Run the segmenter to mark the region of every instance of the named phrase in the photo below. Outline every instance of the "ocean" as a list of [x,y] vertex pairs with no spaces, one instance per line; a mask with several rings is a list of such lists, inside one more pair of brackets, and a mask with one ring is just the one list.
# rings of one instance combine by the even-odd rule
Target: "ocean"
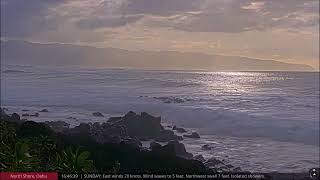
[[[1,65],[1,106],[8,108],[10,112],[24,113],[22,110],[38,111],[46,107],[50,113],[41,113],[39,117],[28,118],[37,121],[52,121],[63,120],[75,126],[82,122],[104,122],[111,116],[123,115],[129,111],[145,112],[162,117],[162,122],[167,126],[174,125],[185,128],[189,131],[196,131],[201,135],[201,139],[189,139],[185,138],[182,142],[186,145],[187,150],[195,155],[202,154],[206,159],[213,157],[224,160],[233,165],[252,172],[302,172],[314,167],[319,167],[319,72],[216,72],[194,71],[144,70],[112,69],[68,67],[54,67],[19,65]],[[208,144],[214,148],[209,151],[201,150],[201,145]],[[91,113],[98,111],[103,113],[106,117],[93,117]]]

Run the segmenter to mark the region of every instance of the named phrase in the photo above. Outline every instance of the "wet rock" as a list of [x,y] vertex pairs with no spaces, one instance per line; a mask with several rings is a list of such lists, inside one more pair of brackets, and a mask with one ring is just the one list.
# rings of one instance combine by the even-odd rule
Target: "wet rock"
[[211,158],[205,162],[206,165],[210,167],[214,167],[218,165],[225,164],[223,162],[215,158]]
[[1,108],[1,120],[8,120],[10,118],[6,113],[4,109],[5,108]]
[[241,172],[243,170],[239,167],[234,168],[232,171],[235,172]]
[[27,113],[23,114],[22,113],[22,117],[26,117],[31,116]]
[[110,117],[108,120],[109,123],[119,123],[122,119],[122,117]]
[[184,144],[183,144],[178,141],[174,140],[175,141],[169,141],[168,144],[163,146],[155,145],[154,146],[152,149],[152,151],[167,155],[183,157],[188,159],[193,157],[193,155],[192,154],[187,152],[185,148]]
[[63,121],[45,121],[44,123],[46,124],[52,129],[56,132],[61,132],[65,131],[69,129],[70,124],[67,123]]
[[235,167],[229,164],[228,164],[224,166],[226,166],[226,168],[230,169]]
[[175,130],[180,133],[184,133],[187,132],[184,128],[180,128],[180,127],[173,126],[173,130]]
[[0,108],[4,111],[8,111],[8,108]]
[[139,148],[143,145],[142,144],[137,138],[133,138],[127,137],[128,138],[121,139],[121,140],[120,144],[124,144],[132,147],[137,149],[141,149]]
[[169,103],[167,104],[174,103],[184,103],[185,101],[184,99],[175,97],[152,97],[155,99],[160,100],[164,103]]
[[183,135],[184,137],[193,138],[200,138],[200,135],[198,133],[194,132],[192,134],[188,135]]
[[[100,123],[95,123],[91,126],[90,131],[90,136],[93,137],[94,140],[101,144],[110,142],[113,143],[119,143],[123,141],[125,141],[122,143],[129,144],[128,141],[128,135],[126,127],[120,124],[114,124],[107,122],[106,123],[98,124]],[[136,140],[135,138],[135,142],[137,142]],[[132,144],[134,144],[134,143],[130,143]],[[126,141],[124,140],[127,139]]]
[[20,121],[20,117],[17,113],[13,113],[10,118],[11,118],[12,121]]
[[196,155],[196,157],[195,155],[193,159],[197,160],[201,162],[205,162],[205,160],[203,156],[201,155]]
[[131,111],[130,111],[122,118],[122,122],[128,130],[129,135],[132,137],[136,137],[140,138],[142,137],[150,139],[157,137],[162,129],[163,129],[162,125],[160,124],[161,120],[161,117],[156,117],[152,116],[147,113],[143,112],[139,115]]
[[31,114],[28,116],[35,117],[39,117],[39,113],[34,113],[36,114]]
[[46,109],[41,109],[43,110],[39,111],[40,112],[50,112]]
[[183,143],[178,142],[180,141],[172,140],[174,141],[169,141],[167,145],[163,146],[165,148],[169,148],[169,149],[173,148],[176,155],[181,157],[188,158],[192,158],[193,156],[192,154],[187,152]]
[[155,139],[157,141],[161,142],[165,142],[173,140],[182,140],[184,139],[180,136],[175,135],[173,131],[169,130],[161,130],[159,134]]
[[70,133],[73,134],[89,134],[90,130],[90,125],[86,123],[81,123],[81,124],[69,130]]
[[24,112],[30,111],[31,110],[23,109],[21,110]]
[[75,120],[78,118],[73,117],[69,117],[66,119],[70,119]]
[[202,146],[201,149],[206,151],[211,150],[214,148],[208,144],[206,144]]
[[158,149],[162,147],[161,144],[158,143],[154,141],[153,140],[150,144],[150,148],[151,150]]
[[99,112],[93,112],[92,115],[96,117],[103,117],[105,116],[101,113]]

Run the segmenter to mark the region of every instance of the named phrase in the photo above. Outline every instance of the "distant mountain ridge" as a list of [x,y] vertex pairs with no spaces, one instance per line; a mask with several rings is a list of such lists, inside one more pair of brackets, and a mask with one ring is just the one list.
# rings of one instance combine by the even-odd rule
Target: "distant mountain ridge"
[[62,44],[56,43],[50,44],[30,43],[32,42],[13,40],[5,41],[1,40],[1,59],[2,63],[28,64],[43,65],[61,65],[65,66],[72,65],[93,66],[117,68],[128,68],[151,69],[173,69],[196,70],[223,71],[313,71],[313,68],[307,65],[301,64],[293,64],[281,62],[273,60],[263,60],[251,58],[233,56],[211,55],[197,53],[193,53],[170,51],[132,51],[114,48],[98,48],[89,46],[85,46],[66,44]]

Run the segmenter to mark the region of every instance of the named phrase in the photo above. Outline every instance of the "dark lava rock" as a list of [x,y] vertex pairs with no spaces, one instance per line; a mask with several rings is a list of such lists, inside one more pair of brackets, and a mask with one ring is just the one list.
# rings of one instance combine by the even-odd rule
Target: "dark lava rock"
[[210,167],[214,167],[221,164],[225,164],[223,162],[215,158],[211,158],[205,162],[206,165]]
[[86,123],[79,123],[81,124],[69,130],[69,133],[74,134],[89,134],[90,129],[90,125]]
[[75,117],[69,117],[67,119],[77,120],[76,119]]
[[161,146],[154,146],[156,147],[152,148],[152,151],[168,155],[175,156],[175,155],[183,158],[187,158],[188,159],[193,157],[193,155],[192,154],[187,152],[185,148],[184,144],[180,143],[179,141],[173,140],[174,141],[169,141],[167,145]]
[[119,123],[122,119],[122,117],[110,117],[108,120],[108,122],[113,123]]
[[209,150],[212,150],[214,148],[208,144],[206,144],[201,147],[202,150],[207,150],[205,151]]
[[93,112],[92,115],[96,117],[103,117],[105,116],[101,113],[99,112]]
[[11,120],[14,121],[20,121],[20,117],[17,113],[13,113],[11,116]]
[[[98,124],[100,123],[95,123],[91,126],[90,131],[90,136],[97,142],[102,144],[105,143],[109,142],[114,143],[119,143],[124,140],[127,139],[124,143],[126,144],[130,144],[128,139],[129,136],[128,135],[126,127],[121,124],[114,124],[107,122],[106,123]],[[137,141],[135,138],[134,141]]]
[[10,118],[6,113],[4,109],[6,108],[1,108],[1,120],[8,120]]
[[237,167],[233,169],[233,172],[241,172],[243,170],[239,167]]
[[163,146],[165,148],[173,148],[176,155],[181,157],[188,158],[192,158],[193,156],[192,154],[187,152],[183,143],[178,142],[180,141],[172,140],[174,141],[169,141],[167,145]]
[[224,165],[229,169],[230,169],[235,167],[229,164],[226,164],[228,165]]
[[41,109],[43,110],[39,111],[40,112],[50,112],[46,109]]
[[158,149],[162,147],[161,144],[158,143],[154,141],[153,140],[150,144],[150,148],[151,150]]
[[187,132],[184,128],[180,128],[180,127],[173,126],[173,130],[175,130],[180,133],[184,133]]
[[30,115],[28,116],[39,117],[39,113],[37,113],[33,114]]
[[193,159],[196,160],[200,161],[201,162],[205,162],[205,160],[203,156],[201,155],[196,155],[196,157],[195,155]]
[[200,138],[200,135],[198,133],[194,132],[192,134],[188,135],[183,135],[184,137],[193,138]]
[[121,140],[120,144],[124,144],[132,147],[136,149],[141,149],[139,148],[143,145],[142,144],[137,138],[132,138],[128,137],[124,139],[121,139]]
[[26,114],[22,114],[22,117],[26,117],[31,116],[29,114],[25,113]]
[[155,139],[157,141],[162,142],[166,142],[172,140],[182,140],[184,139],[180,136],[175,135],[173,131],[169,130],[161,130],[159,134]]
[[184,99],[175,97],[152,97],[155,99],[161,100],[162,102],[170,104],[171,103],[184,103],[185,101]]
[[131,111],[130,110],[122,119],[122,121],[125,126],[128,130],[128,132],[131,137],[135,136],[139,138],[142,137],[150,139],[158,136],[163,128],[161,124],[160,125],[161,119],[161,117],[154,117],[150,115],[147,113],[143,112],[139,115]]
[[69,129],[70,124],[67,123],[63,121],[45,121],[44,123],[46,124],[56,132],[61,132],[65,131]]

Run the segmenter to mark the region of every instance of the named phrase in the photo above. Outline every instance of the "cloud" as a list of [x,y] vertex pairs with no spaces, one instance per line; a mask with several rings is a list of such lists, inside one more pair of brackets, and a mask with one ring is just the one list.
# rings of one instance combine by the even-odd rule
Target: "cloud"
[[129,16],[117,16],[109,17],[111,16],[105,17],[92,17],[85,19],[81,19],[76,23],[79,28],[86,29],[94,29],[101,28],[118,27],[125,26],[125,25],[133,23],[137,21],[143,17],[143,15],[133,15]]
[[25,0],[1,0],[1,37],[23,37],[31,35],[31,34],[56,28],[58,22],[56,22],[48,16],[48,8],[55,6],[63,1],[57,0],[54,1],[50,0],[31,0],[33,1]]
[[273,29],[285,29],[289,31],[296,30],[297,32],[301,31],[305,28],[312,28],[317,29],[319,18],[319,1],[305,0],[307,1],[287,0],[278,1],[272,0],[217,0],[215,1],[208,1],[202,5],[197,14],[193,14],[189,12],[184,12],[171,17],[159,18],[150,18],[147,24],[154,26],[169,27],[180,30],[191,32],[215,32],[238,33],[246,31],[263,31]]
[[[272,29],[280,29],[292,32],[304,32],[317,31],[319,16],[319,1],[315,0],[224,0],[113,0],[83,0],[79,1],[61,0],[1,0],[1,37],[26,37],[40,33],[55,31],[68,30],[64,26],[71,27],[69,30],[76,31],[94,31],[105,28],[116,28],[134,24],[140,21],[140,25],[151,28],[171,28],[177,30],[189,32],[214,32],[237,33],[248,31],[264,31]],[[82,32],[74,34],[84,34]]]

